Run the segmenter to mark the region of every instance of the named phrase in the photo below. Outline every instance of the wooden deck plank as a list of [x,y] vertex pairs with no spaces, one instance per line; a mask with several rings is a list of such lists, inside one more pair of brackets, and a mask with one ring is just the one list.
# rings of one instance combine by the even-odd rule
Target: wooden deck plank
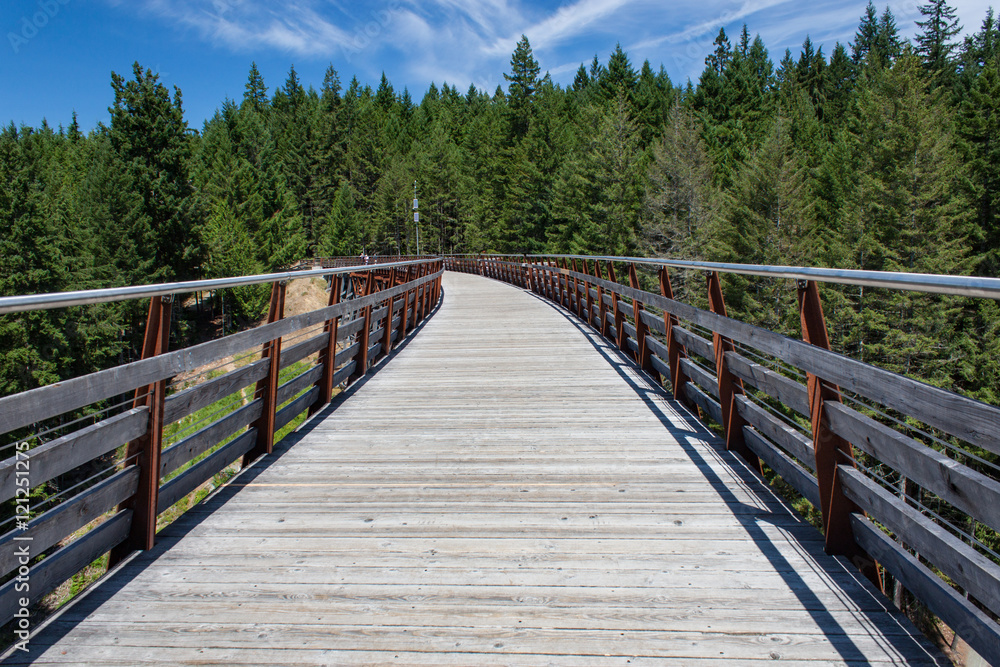
[[7,654],[5,664],[466,664],[561,665],[665,663],[699,665],[781,660],[787,664],[947,664],[928,642],[851,568],[823,554],[821,537],[720,445],[720,440],[583,324],[523,290],[472,276],[446,273],[444,300],[438,313],[391,360],[229,485],[160,533],[158,547],[123,564],[100,585],[51,620],[31,640],[31,653]]

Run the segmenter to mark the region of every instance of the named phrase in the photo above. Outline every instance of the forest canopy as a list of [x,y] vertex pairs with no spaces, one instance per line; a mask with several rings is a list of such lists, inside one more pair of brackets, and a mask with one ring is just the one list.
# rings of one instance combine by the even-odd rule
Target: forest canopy
[[[1000,25],[990,9],[980,27],[963,32],[946,0],[923,4],[914,42],[902,39],[891,11],[868,4],[851,44],[819,45],[806,36],[800,52],[773,55],[747,25],[735,36],[720,30],[697,82],[672,82],[662,66],[633,63],[620,45],[605,59],[581,64],[571,85],[557,85],[536,59],[526,36],[516,45],[503,86],[491,91],[431,84],[418,101],[383,77],[374,87],[352,78],[345,86],[332,64],[318,89],[301,81],[293,65],[282,85],[272,89],[251,63],[242,100],[225,99],[199,130],[187,126],[180,89],[169,90],[138,62],[128,74],[113,73],[109,120],[86,132],[73,120],[69,127],[7,125],[0,134],[0,296],[267,272],[308,256],[413,254],[418,249],[410,205],[416,180],[421,203],[422,252],[589,253],[996,276],[1000,266]],[[837,345],[857,357],[994,400],[1000,377],[996,303],[933,302],[832,288],[825,293]],[[0,317],[0,396],[132,358],[143,315],[127,305]],[[794,297],[785,285],[731,281],[726,296],[738,316],[779,329],[794,329]],[[247,292],[226,306],[250,318],[258,315],[263,300]]]

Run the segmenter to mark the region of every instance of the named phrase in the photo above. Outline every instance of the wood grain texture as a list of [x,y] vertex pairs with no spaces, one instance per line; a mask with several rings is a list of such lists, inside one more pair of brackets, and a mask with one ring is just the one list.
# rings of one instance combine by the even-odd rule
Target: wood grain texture
[[149,410],[146,406],[129,410],[46,443],[29,450],[27,457],[18,462],[16,455],[0,462],[0,502],[13,498],[16,491],[16,472],[18,468],[30,471],[29,479],[32,488],[100,456],[112,451],[145,433],[149,422]]
[[705,428],[588,325],[529,292],[476,276],[448,273],[440,310],[369,374],[212,497],[165,529],[155,550],[138,556],[55,619],[32,640],[32,653],[7,656],[9,664],[185,663],[270,664],[635,664],[661,660],[681,666],[781,660],[789,664],[946,664],[910,624],[842,562],[822,554],[822,535],[801,520]]

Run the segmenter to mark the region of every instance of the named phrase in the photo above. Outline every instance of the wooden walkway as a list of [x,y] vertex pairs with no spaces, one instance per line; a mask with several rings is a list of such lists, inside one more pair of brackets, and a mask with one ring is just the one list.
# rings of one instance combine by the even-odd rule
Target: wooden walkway
[[907,621],[891,610],[851,568],[823,554],[820,533],[800,520],[711,435],[587,327],[527,292],[475,276],[447,273],[441,310],[382,367],[218,494],[161,533],[156,550],[139,555],[54,619],[31,642],[32,653],[8,655],[8,664],[247,664],[262,665],[406,664],[621,665],[665,661],[682,666],[780,660],[785,664],[947,664]]

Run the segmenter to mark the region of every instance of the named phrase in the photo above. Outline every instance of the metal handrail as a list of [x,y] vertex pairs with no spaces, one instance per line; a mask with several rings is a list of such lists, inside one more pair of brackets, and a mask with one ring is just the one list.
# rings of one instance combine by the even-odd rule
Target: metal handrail
[[813,281],[969,297],[1000,299],[1000,278],[979,277],[841,269],[706,262],[652,258],[608,256],[531,254],[527,255],[503,254],[483,255],[454,255],[473,258],[493,257],[574,259],[636,263],[746,275]]
[[65,292],[47,293],[0,298],[0,314],[5,314],[120,301],[217,289],[286,281],[303,278],[326,276],[359,271],[409,266],[439,259],[429,255],[426,259],[322,269],[295,271],[239,277],[111,288]]

